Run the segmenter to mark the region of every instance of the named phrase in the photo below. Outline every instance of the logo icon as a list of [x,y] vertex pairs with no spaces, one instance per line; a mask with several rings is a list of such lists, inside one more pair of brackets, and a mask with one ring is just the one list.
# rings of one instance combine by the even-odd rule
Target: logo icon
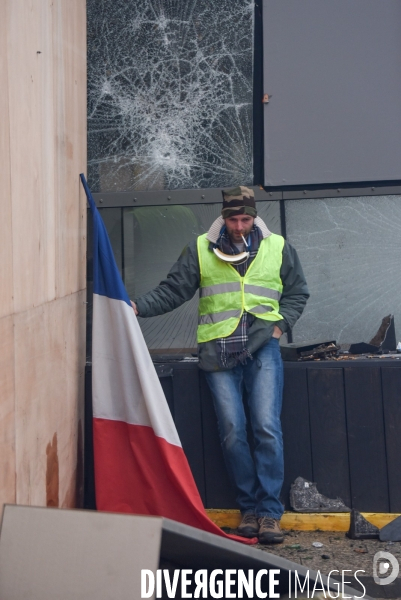
[[[374,555],[373,562],[373,577],[376,584],[381,585],[387,585],[392,583],[397,577],[399,573],[399,564],[396,558],[389,552],[379,551]],[[392,570],[389,569],[392,567]]]

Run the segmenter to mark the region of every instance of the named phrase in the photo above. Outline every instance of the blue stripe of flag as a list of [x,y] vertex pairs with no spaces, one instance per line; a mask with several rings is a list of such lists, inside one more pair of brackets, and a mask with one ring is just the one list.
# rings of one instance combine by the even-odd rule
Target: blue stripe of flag
[[84,175],[80,174],[81,181],[83,186],[91,209],[93,221],[93,291],[97,294],[124,301],[130,306],[132,305],[122,280],[116,264],[113,252],[104,223],[96,206]]

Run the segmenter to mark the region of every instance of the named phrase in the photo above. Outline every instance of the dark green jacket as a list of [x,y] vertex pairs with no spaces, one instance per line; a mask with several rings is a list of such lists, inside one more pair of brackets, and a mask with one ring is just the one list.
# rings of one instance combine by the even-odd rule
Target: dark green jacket
[[[249,337],[247,347],[251,354],[270,341],[275,324],[284,332],[293,327],[302,313],[309,296],[307,286],[299,259],[296,250],[286,241],[283,248],[283,258],[280,274],[283,285],[283,290],[280,302],[280,313],[283,317],[283,321],[271,322],[256,318],[249,328]],[[193,297],[200,284],[200,272],[196,241],[192,241],[185,248],[165,279],[153,290],[135,300],[140,317],[151,317],[170,312]],[[216,352],[216,344],[214,340],[199,345],[199,366],[204,370],[209,371],[220,370]]]

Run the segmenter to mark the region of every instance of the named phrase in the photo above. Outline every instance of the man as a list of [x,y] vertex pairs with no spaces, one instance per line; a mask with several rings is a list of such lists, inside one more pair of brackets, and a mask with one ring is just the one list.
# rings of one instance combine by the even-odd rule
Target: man
[[[200,287],[198,333],[199,365],[204,371],[213,397],[223,452],[229,475],[237,489],[237,500],[243,517],[237,533],[246,537],[259,536],[260,543],[282,543],[283,536],[279,523],[284,509],[279,498],[283,480],[283,449],[280,417],[282,400],[283,370],[278,340],[282,334],[292,328],[302,312],[309,296],[301,266],[295,250],[280,236],[271,233],[257,214],[253,191],[243,186],[223,191],[222,215],[212,225],[208,233],[188,244],[166,278],[155,289],[132,302],[135,313],[144,318],[162,314],[172,310],[191,298]],[[252,454],[247,439],[246,420],[242,395],[245,387],[255,448]]]

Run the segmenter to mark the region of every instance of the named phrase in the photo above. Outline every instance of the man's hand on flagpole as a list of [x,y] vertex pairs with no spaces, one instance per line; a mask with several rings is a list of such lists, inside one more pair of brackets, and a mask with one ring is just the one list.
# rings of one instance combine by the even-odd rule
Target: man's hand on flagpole
[[138,310],[136,305],[135,302],[131,301],[131,304],[133,309],[135,313],[135,315],[138,315]]

